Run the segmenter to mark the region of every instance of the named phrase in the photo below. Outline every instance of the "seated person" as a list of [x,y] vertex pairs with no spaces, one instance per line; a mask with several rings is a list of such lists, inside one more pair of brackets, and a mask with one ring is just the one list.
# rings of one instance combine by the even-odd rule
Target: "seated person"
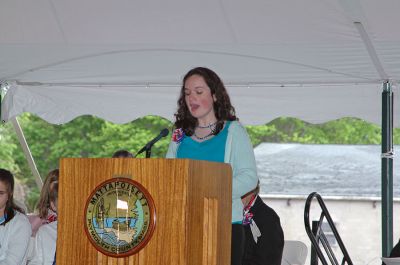
[[132,153],[126,150],[120,150],[116,151],[113,155],[112,158],[132,158],[134,157]]
[[16,205],[13,198],[14,186],[14,176],[7,170],[0,168],[0,245],[0,265],[19,265],[26,264],[27,251],[30,235],[31,237],[31,226],[22,209]]
[[[55,221],[50,223],[42,225],[38,230],[35,237],[34,244],[33,257],[29,264],[30,265],[50,265],[55,264],[56,245],[57,235],[57,221]],[[51,187],[49,196],[50,206],[57,213],[58,182],[55,182]]]
[[246,241],[245,244],[245,250],[243,260],[243,265],[262,265],[266,264],[271,265],[281,265],[284,243],[284,236],[279,217],[273,209],[266,205],[258,195],[259,191],[259,183],[256,188],[242,197],[242,201],[244,205],[244,215],[243,224],[245,228]]
[[40,197],[38,202],[37,207],[38,214],[34,215],[29,215],[28,217],[32,227],[32,236],[36,236],[35,235],[38,229],[41,225],[53,222],[57,219],[57,215],[55,211],[50,207],[49,194],[52,185],[56,182],[58,182],[59,173],[59,169],[54,169],[48,173],[44,182],[43,186],[41,190]]

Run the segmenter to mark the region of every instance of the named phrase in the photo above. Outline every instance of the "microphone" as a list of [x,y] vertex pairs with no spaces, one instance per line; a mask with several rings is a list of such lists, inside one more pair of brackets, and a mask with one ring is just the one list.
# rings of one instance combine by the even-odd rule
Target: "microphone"
[[169,134],[169,130],[166,128],[164,128],[159,134],[159,135],[146,144],[142,149],[140,149],[134,157],[135,157],[145,151],[146,151],[146,158],[149,158],[150,156],[150,151],[152,146],[158,141],[162,138],[168,135]]

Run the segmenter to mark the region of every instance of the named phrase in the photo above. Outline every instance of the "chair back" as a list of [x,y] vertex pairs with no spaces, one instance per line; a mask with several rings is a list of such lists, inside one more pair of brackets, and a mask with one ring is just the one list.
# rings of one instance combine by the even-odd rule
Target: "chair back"
[[[321,196],[317,193],[313,191],[308,197],[305,204],[304,217],[305,229],[311,241],[312,245],[311,253],[312,251],[311,260],[311,264],[317,264],[317,259],[313,260],[313,250],[316,254],[323,265],[330,265],[328,264],[336,265],[343,264],[353,265],[352,261],[335,226],[333,221],[325,204]],[[339,262],[325,232],[322,228],[323,222],[327,223],[336,241],[340,249],[341,253],[342,259],[340,263]],[[314,199],[316,199],[319,205],[320,209],[320,213],[319,220],[314,222],[313,229],[311,227],[310,212],[311,204]]]
[[281,265],[304,265],[307,257],[307,248],[306,244],[300,241],[290,240],[285,240],[284,242],[284,246]]

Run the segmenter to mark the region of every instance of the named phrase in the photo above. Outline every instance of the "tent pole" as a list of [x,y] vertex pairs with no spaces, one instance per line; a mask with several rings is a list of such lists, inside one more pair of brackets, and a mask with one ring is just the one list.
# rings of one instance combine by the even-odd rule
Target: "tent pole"
[[383,83],[382,102],[382,138],[381,145],[382,143],[381,156],[381,175],[382,209],[381,213],[382,215],[382,257],[388,257],[393,246],[393,158],[394,154],[393,149],[393,93],[391,84],[388,82]]
[[13,125],[14,129],[16,133],[24,154],[32,173],[35,178],[36,185],[40,188],[42,187],[43,183],[43,182],[38,171],[30,150],[21,127],[16,117],[10,120]]

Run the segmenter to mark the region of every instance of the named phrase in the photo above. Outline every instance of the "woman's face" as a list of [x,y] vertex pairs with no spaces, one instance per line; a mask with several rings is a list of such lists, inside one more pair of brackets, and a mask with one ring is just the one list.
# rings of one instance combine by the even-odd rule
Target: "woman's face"
[[6,204],[9,198],[9,194],[8,187],[3,181],[0,181],[0,216],[4,216],[4,212],[5,210]]
[[216,120],[213,105],[216,98],[211,93],[210,89],[203,78],[198,75],[193,75],[186,79],[184,86],[185,101],[188,108],[192,116],[199,120],[203,120],[206,122],[213,122]]

